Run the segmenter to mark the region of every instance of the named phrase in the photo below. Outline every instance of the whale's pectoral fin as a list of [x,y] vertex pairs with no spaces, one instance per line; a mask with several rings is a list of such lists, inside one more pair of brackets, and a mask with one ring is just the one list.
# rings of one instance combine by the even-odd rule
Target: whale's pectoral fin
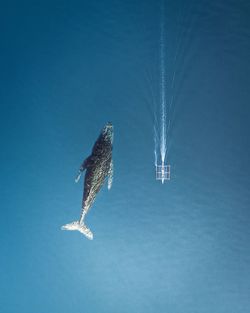
[[80,168],[76,177],[75,180],[76,184],[78,182],[80,178],[83,171],[87,168],[88,164],[90,161],[91,156],[89,156],[89,157],[85,159],[80,167]]
[[108,173],[108,189],[111,189],[113,180],[113,159],[112,161],[111,159],[110,166]]

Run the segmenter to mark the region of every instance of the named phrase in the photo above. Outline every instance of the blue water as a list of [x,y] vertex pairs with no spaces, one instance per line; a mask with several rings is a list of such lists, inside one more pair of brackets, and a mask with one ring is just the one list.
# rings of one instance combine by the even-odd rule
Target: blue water
[[[165,1],[167,97],[174,95],[173,112],[171,119],[169,160],[171,165],[171,181],[164,184],[155,181],[153,148],[154,99],[159,99],[159,80],[160,2],[150,0],[108,1],[14,1],[1,3],[0,18],[1,39],[0,79],[1,130],[0,179],[1,220],[0,235],[0,312],[7,313],[81,312],[98,313],[124,312],[139,313],[167,312],[172,313],[247,313],[250,306],[250,191],[250,147],[249,143],[250,125],[250,6],[247,0]],[[112,121],[115,127],[114,158],[115,173],[111,191],[103,187],[87,217],[87,224],[94,233],[94,241],[89,241],[78,232],[62,232],[59,227],[79,218],[83,184],[74,184],[74,178],[83,159],[87,156],[102,127],[108,121]],[[172,89],[169,84],[175,70],[175,83]]]

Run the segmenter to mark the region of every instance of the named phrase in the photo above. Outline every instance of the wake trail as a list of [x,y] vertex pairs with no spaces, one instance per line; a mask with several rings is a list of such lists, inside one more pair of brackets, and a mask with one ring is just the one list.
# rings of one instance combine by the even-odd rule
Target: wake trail
[[165,58],[165,25],[164,16],[165,14],[164,1],[162,1],[161,15],[160,44],[160,65],[161,83],[160,87],[161,101],[161,141],[160,147],[161,159],[162,163],[164,163],[166,152],[166,79]]

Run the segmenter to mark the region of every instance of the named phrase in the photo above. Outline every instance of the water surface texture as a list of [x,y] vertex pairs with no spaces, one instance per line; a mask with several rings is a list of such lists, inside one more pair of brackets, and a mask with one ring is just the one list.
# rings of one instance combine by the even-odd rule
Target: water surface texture
[[[173,96],[168,159],[171,165],[171,180],[163,185],[155,180],[154,157],[154,113],[160,99],[160,33],[161,3],[154,0],[46,1],[2,1],[0,12],[0,63],[1,147],[0,162],[1,172],[0,185],[1,215],[0,240],[1,246],[0,269],[0,312],[9,313],[79,312],[94,313],[246,313],[250,307],[250,171],[249,167],[250,153],[249,139],[250,127],[250,4],[248,0],[191,0],[165,1],[165,58],[166,92],[167,104]],[[81,210],[82,182],[75,184],[74,179],[82,160],[88,156],[101,129],[108,120],[114,124],[114,178],[112,190],[108,191],[106,186],[102,189],[85,221],[95,235],[91,242],[78,232],[62,232],[59,227],[78,218]]]

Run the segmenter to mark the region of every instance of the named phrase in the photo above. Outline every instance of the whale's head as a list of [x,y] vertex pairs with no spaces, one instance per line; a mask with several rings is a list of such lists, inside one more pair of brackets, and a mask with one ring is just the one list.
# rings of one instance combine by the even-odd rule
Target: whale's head
[[108,122],[104,127],[102,133],[103,135],[106,139],[111,141],[112,144],[113,140],[113,126],[111,122]]

